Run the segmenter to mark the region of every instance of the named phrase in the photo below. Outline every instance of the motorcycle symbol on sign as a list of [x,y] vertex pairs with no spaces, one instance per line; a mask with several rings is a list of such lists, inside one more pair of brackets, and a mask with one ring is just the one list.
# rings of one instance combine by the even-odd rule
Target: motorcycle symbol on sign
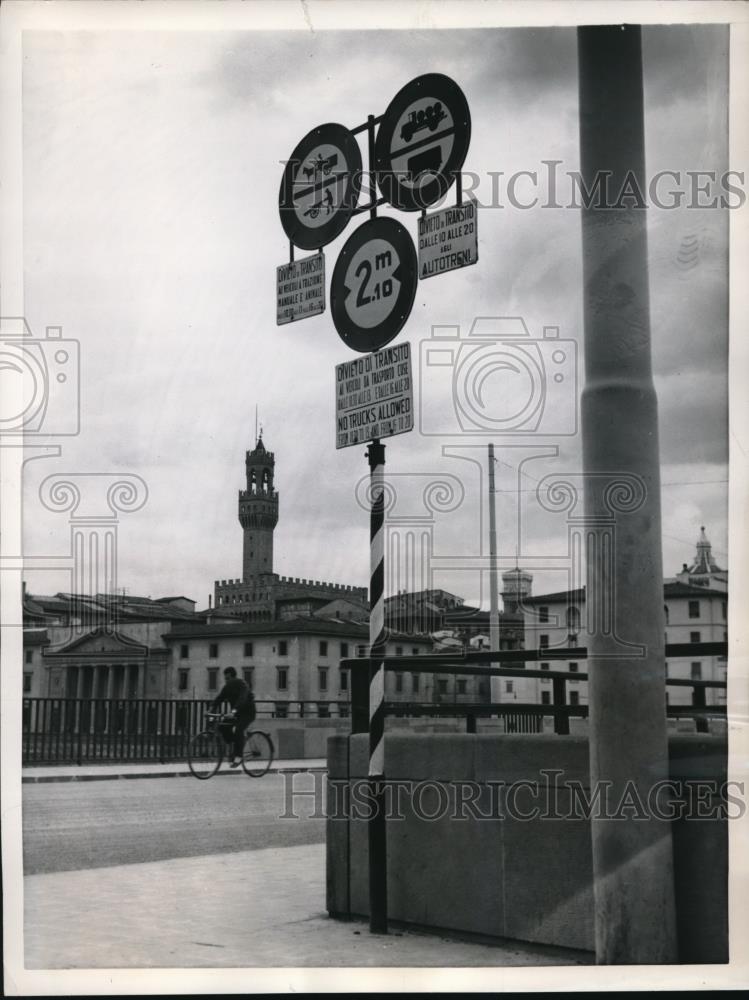
[[325,207],[327,216],[333,211],[333,200],[330,191],[327,190],[323,199],[315,203],[303,213],[306,216],[310,216],[316,219],[323,207]]
[[432,133],[446,116],[441,102],[438,101],[424,109],[410,112],[408,119],[402,127],[400,134],[402,140],[407,143],[413,138],[414,134],[428,128]]

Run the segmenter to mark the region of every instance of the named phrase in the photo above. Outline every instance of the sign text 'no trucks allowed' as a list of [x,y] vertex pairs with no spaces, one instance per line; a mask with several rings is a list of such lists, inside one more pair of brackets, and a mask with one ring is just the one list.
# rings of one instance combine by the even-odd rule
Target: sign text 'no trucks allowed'
[[407,432],[413,429],[413,382],[411,364],[411,346],[408,342],[393,346],[336,366],[336,449]]

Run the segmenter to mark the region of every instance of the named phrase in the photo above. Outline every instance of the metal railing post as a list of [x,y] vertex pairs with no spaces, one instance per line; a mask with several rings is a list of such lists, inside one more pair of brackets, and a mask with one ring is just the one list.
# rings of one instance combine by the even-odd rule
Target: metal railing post
[[[692,689],[692,707],[700,709],[706,709],[706,689],[702,686],[695,685]],[[708,718],[698,716],[696,719],[696,731],[699,733],[705,733],[709,732]]]
[[569,718],[566,712],[558,710],[566,707],[566,678],[555,676],[552,681],[553,689],[553,693],[552,697],[554,710],[554,730],[555,734],[564,735],[569,735]]

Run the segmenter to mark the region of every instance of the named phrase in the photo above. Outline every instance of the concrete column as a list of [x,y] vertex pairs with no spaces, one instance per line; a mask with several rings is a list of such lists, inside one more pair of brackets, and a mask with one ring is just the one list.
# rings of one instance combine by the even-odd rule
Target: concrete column
[[[582,211],[586,383],[582,398],[583,460],[589,547],[594,550],[599,519],[622,488],[616,480],[636,478],[641,486],[627,503],[627,487],[618,498],[614,545],[604,559],[598,551],[587,562],[587,601],[613,609],[611,628],[600,621],[589,641],[590,756],[592,785],[609,782],[608,801],[615,803],[633,788],[645,803],[653,783],[668,776],[658,428],[650,349],[646,211],[635,196],[617,200],[627,181],[646,193],[640,27],[616,25],[578,28],[578,45],[582,176],[588,192],[607,174],[607,190]],[[598,964],[668,963],[677,961],[671,831],[666,821],[633,819],[631,808],[626,819],[593,818],[592,827],[596,952]],[[642,653],[623,650],[617,636],[645,647]]]

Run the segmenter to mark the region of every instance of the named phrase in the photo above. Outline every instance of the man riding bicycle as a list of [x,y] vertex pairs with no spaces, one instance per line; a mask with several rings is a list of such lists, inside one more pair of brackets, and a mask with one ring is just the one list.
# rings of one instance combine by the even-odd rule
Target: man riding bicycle
[[234,722],[222,723],[219,728],[228,746],[233,746],[233,759],[230,765],[234,769],[241,764],[243,752],[245,731],[254,720],[256,715],[254,698],[250,689],[246,682],[238,678],[235,668],[227,667],[223,672],[225,680],[224,686],[213,701],[212,705],[217,708],[224,702],[228,702],[233,710]]

